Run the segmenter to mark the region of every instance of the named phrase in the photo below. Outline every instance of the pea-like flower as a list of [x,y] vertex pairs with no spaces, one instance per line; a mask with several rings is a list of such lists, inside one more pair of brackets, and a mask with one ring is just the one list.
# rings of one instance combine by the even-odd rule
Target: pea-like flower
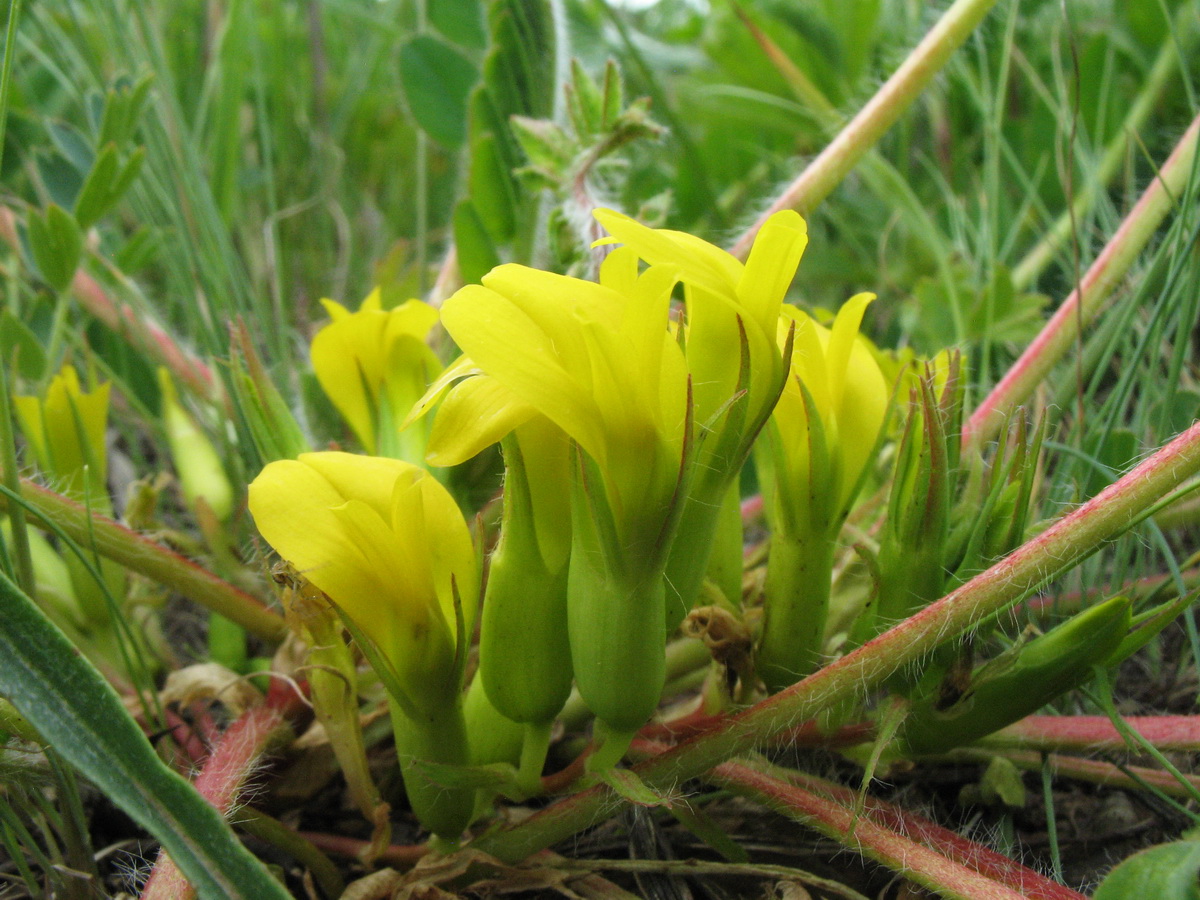
[[777,331],[781,343],[792,334],[791,375],[756,452],[772,536],[765,591],[763,632],[758,652],[758,672],[770,689],[779,690],[816,668],[824,635],[836,538],[875,452],[889,406],[889,388],[879,366],[858,330],[865,310],[875,295],[862,293],[845,302],[830,330],[799,309],[785,306]]
[[[639,274],[636,254],[622,248],[610,254],[601,267],[599,284],[514,265],[498,266],[478,284],[461,288],[442,308],[443,325],[467,355],[429,393],[434,396],[458,378],[439,412],[431,453],[443,463],[542,418],[564,432],[574,444],[575,463],[568,469],[572,542],[566,588],[570,656],[578,689],[602,725],[619,736],[597,760],[613,761],[657,706],[665,674],[665,600],[663,570],[678,519],[683,483],[689,474],[690,386],[684,355],[668,324],[675,269],[656,265]],[[544,534],[537,540],[548,563],[555,554]],[[544,441],[529,441],[521,452],[525,455]],[[547,642],[545,657],[557,651]],[[437,438],[448,434],[448,448]]]
[[333,320],[315,335],[310,349],[313,366],[320,385],[368,452],[418,462],[424,458],[427,434],[422,426],[399,431],[400,422],[443,367],[425,340],[439,318],[436,308],[414,299],[385,312],[378,288],[365,299],[356,313],[332,300],[321,300]]
[[683,355],[667,327],[670,297],[675,278],[672,269],[656,266],[639,276],[632,253],[610,253],[597,284],[516,265],[502,265],[484,277],[483,284],[464,287],[444,303],[442,322],[470,360],[470,367],[490,377],[470,390],[493,393],[483,401],[492,408],[508,410],[463,431],[498,439],[497,421],[507,430],[539,412],[569,435],[602,472],[605,497],[623,545],[633,552],[652,553],[660,544],[679,480],[688,414],[688,377]]
[[450,493],[422,468],[399,460],[323,451],[269,464],[249,487],[249,506],[260,532],[278,553],[331,600],[380,653],[391,676],[393,723],[410,800],[420,820],[443,837],[457,838],[469,819],[474,793],[431,784],[420,770],[420,761],[467,763],[468,752],[461,698],[465,645],[472,631],[479,587],[477,554],[467,526]]
[[736,602],[741,590],[741,537],[738,528],[717,532],[722,509],[732,508],[734,525],[738,524],[738,477],[757,437],[783,390],[790,348],[786,341],[777,345],[775,335],[781,307],[807,243],[807,225],[797,213],[788,210],[773,215],[760,230],[746,263],[704,240],[682,232],[649,228],[613,210],[596,210],[596,217],[612,236],[601,243],[618,242],[651,265],[673,266],[684,286],[683,335],[687,367],[692,380],[695,469],[681,514],[678,535],[666,568],[668,584],[667,627],[673,630],[696,600],[706,574],[714,575],[719,587],[731,602]]

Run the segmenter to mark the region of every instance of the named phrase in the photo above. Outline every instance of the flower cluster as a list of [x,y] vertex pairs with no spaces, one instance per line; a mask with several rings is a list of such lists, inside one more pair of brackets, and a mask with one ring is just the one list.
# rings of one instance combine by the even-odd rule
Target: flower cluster
[[[425,342],[439,314],[416,300],[385,312],[376,291],[355,314],[327,300],[333,321],[313,340],[312,357],[320,383],[370,456],[317,452],[269,464],[251,486],[250,508],[265,539],[331,601],[371,657],[392,694],[398,746],[411,760],[465,761],[471,741],[495,743],[495,736],[473,735],[462,710],[465,645],[472,633],[481,580],[469,528],[450,493],[417,465],[454,466],[499,442],[505,465],[503,516],[483,599],[478,678],[489,715],[524,729],[518,784],[535,791],[553,724],[573,685],[596,718],[597,745],[589,767],[601,772],[617,761],[662,699],[666,640],[702,595],[735,610],[741,602],[740,476],[755,445],[772,525],[789,541],[829,544],[852,502],[884,424],[889,393],[878,364],[857,330],[869,295],[855,297],[828,330],[783,301],[807,243],[806,223],[796,213],[778,213],[766,223],[745,263],[692,235],[646,227],[614,211],[599,210],[596,217],[609,233],[597,283],[512,264],[500,266],[445,301],[439,322],[464,354],[444,370]],[[778,672],[802,673],[819,648],[827,596],[767,596],[763,678],[773,689],[787,682]],[[418,764],[404,768],[415,809],[429,827],[450,838],[467,823],[466,802],[429,789]],[[794,632],[795,607],[804,607],[813,639],[794,647],[777,637]],[[828,582],[829,566],[809,577]],[[780,567],[797,555],[779,551]]]

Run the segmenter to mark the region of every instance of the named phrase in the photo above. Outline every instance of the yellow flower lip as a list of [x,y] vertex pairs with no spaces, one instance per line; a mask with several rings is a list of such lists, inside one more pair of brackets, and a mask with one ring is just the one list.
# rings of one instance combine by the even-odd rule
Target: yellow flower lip
[[652,520],[662,521],[678,483],[687,423],[688,374],[682,352],[667,327],[670,299],[676,276],[673,266],[653,266],[639,275],[632,252],[623,249],[610,254],[602,266],[600,284],[511,264],[497,267],[478,284],[462,288],[443,305],[442,322],[470,361],[453,365],[456,374],[487,373],[457,383],[438,417],[439,438],[430,442],[434,453],[453,458],[495,440],[537,415],[546,417],[574,440],[604,472],[607,496],[623,535],[659,532]]
[[[777,527],[793,530],[804,517],[837,517],[848,502],[870,460],[887,414],[890,398],[889,385],[859,330],[867,306],[875,299],[874,293],[860,293],[844,303],[829,329],[795,307],[785,307],[778,326],[778,340],[782,345],[789,331],[794,331],[791,373],[772,418],[773,448],[779,459],[775,465],[780,517]],[[810,415],[818,416],[824,450],[819,455],[825,462],[814,469]],[[808,502],[815,489],[821,503]]]
[[807,227],[803,218],[792,210],[775,213],[761,229],[745,264],[729,253],[693,235],[665,229],[652,229],[614,210],[598,209],[594,215],[611,236],[602,243],[618,243],[651,266],[672,266],[685,288],[687,366],[694,384],[695,422],[703,427],[720,415],[743,382],[748,390],[746,422],[762,423],[777,398],[783,372],[782,352],[775,342],[775,327],[786,294],[807,244]]

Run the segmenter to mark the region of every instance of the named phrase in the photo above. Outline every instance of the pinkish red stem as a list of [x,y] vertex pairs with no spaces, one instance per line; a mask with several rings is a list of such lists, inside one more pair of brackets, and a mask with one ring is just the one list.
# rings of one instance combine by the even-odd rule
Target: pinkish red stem
[[1079,284],[987,397],[979,404],[963,428],[963,446],[977,444],[994,437],[1011,411],[1026,401],[1081,334],[1081,329],[1092,321],[1172,207],[1191,172],[1200,131],[1200,115],[1190,125],[1162,168],[1083,277]]
[[945,894],[981,900],[1082,900],[1083,895],[1050,880],[1008,858],[885,801],[866,796],[858,810],[858,796],[851,790],[811,776],[774,769],[770,773],[738,760],[720,765],[704,779],[751,797],[785,815],[810,826],[894,870],[910,880]]
[[[184,349],[161,327],[126,304],[120,304],[113,300],[90,274],[81,268],[76,271],[70,287],[82,306],[93,316],[136,348],[145,352],[155,361],[167,367],[178,380],[195,396],[208,400],[218,397],[227,404],[227,398],[223,397],[220,385],[207,365]],[[0,206],[0,236],[15,249],[19,246],[14,215],[11,209]]]
[[[194,784],[198,792],[225,817],[229,815],[259,760],[275,734],[285,723],[283,713],[273,706],[262,704],[246,711],[223,734],[211,752]],[[142,895],[142,900],[191,900],[197,893],[166,854],[161,851]]]
[[[649,787],[665,790],[749,750],[773,736],[830,708],[862,698],[906,666],[915,664],[939,645],[1011,605],[1036,588],[1065,571],[1132,526],[1157,501],[1200,470],[1200,423],[1195,424],[1129,473],[1002,560],[946,596],[871,641],[787,689],[728,719],[718,728],[681,743],[634,769]],[[608,789],[594,788],[565,798],[518,824],[483,836],[472,845],[508,861],[518,861],[584,828],[612,812],[619,802]]]
[[[1107,716],[1030,716],[986,738],[983,742],[987,747],[1043,751],[1125,750],[1126,742]],[[1158,749],[1193,751],[1200,749],[1200,715],[1125,717],[1125,723]]]

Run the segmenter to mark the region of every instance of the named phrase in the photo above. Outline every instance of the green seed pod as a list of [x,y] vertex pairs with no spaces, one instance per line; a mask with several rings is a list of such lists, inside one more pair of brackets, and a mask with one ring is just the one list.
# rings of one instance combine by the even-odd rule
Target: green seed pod
[[1015,651],[1015,659],[1000,658],[976,670],[963,697],[947,708],[939,709],[938,694],[914,702],[899,737],[905,754],[932,754],[967,744],[1036,712],[1042,706],[1087,680],[1094,665],[1106,662],[1129,632],[1131,621],[1131,600],[1117,596],[1079,614]]

